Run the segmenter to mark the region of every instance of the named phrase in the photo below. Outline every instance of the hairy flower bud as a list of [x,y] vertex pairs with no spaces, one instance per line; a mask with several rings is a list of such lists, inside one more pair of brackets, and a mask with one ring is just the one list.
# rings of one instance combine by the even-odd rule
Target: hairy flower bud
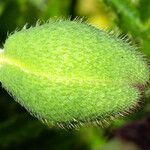
[[76,21],[63,20],[55,21],[52,20],[47,23],[27,29],[24,29],[9,36],[4,45],[4,52],[1,57],[0,64],[0,80],[3,86],[9,93],[13,95],[14,99],[27,109],[32,114],[49,125],[65,125],[69,127],[76,126],[89,123],[98,124],[113,118],[113,117],[124,114],[132,108],[136,107],[141,96],[141,91],[139,87],[144,87],[149,79],[150,72],[147,63],[141,54],[128,44],[115,36],[112,35],[87,24]]

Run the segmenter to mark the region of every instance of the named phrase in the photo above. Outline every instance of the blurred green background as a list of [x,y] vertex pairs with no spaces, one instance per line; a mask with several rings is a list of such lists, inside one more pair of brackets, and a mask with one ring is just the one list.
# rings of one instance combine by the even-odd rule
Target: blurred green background
[[[43,22],[52,17],[60,17],[73,19],[77,16],[80,18],[84,17],[84,20],[97,27],[103,30],[111,31],[112,30],[121,37],[128,36],[134,45],[147,56],[148,60],[150,57],[150,0],[0,0],[0,47],[2,48],[8,35],[15,30],[21,29],[26,23],[28,27],[35,24],[38,20]],[[124,125],[144,118],[150,114],[150,101],[148,96],[144,98],[142,106],[135,112],[123,118],[114,121],[104,128],[98,127],[89,127],[87,128],[83,127],[79,130],[62,130],[48,127],[44,125],[35,118],[29,115],[29,113],[17,103],[13,99],[1,86],[0,91],[0,150],[10,149],[13,150],[18,149],[25,150],[23,149],[40,150],[100,150],[103,146],[108,144],[111,137],[114,131]],[[111,149],[118,150],[115,148],[111,147]]]

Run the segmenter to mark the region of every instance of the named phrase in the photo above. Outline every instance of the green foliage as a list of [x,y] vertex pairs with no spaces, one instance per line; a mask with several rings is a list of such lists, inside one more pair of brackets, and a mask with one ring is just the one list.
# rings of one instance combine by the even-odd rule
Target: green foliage
[[[13,143],[18,143],[16,142],[22,143],[28,139],[39,137],[37,136],[43,131],[44,127],[38,122],[34,120],[33,120],[28,116],[24,114],[23,115],[19,115],[15,116],[15,115],[7,121],[3,123],[0,124],[0,135],[4,135],[0,137],[0,143],[1,147],[6,148],[8,148],[8,145],[13,145]],[[24,125],[22,126],[23,117],[24,118],[26,118],[26,120],[24,120]],[[17,128],[17,131],[13,129]],[[18,137],[21,137],[19,140]],[[33,129],[34,127],[34,131]],[[31,133],[33,134],[30,134]]]
[[116,12],[117,13],[119,18],[118,18],[117,22],[120,28],[124,29],[125,30],[131,31],[134,34],[132,35],[137,35],[141,31],[142,25],[141,21],[139,17],[139,13],[136,8],[132,5],[131,4],[129,0],[125,0],[120,3],[120,0],[111,0],[113,1],[107,0],[103,0],[105,1],[110,4],[111,4],[113,8]]
[[144,86],[149,79],[149,69],[141,54],[136,51],[126,43],[114,36],[104,32],[92,26],[87,25],[87,24],[74,21],[69,21],[57,20],[59,21],[50,20],[48,23],[27,29],[24,29],[9,36],[4,46],[4,55],[3,57],[0,78],[2,84],[14,97],[18,102],[22,105],[32,114],[49,125],[65,124],[65,125],[70,127],[75,124],[79,125],[83,123],[98,123],[111,119],[112,116],[121,115],[132,107],[136,106],[140,97],[141,91],[137,88],[140,86]]
[[133,36],[134,40],[136,43],[140,43],[141,49],[142,51],[150,57],[150,36],[149,38],[150,32],[150,20],[149,16],[150,10],[150,1],[148,0],[140,0],[135,2],[137,3],[133,4],[130,0],[123,0],[121,3],[120,0],[104,0],[105,3],[111,6],[111,9],[116,12],[117,18],[116,20],[115,20],[120,29],[125,33],[129,33]]

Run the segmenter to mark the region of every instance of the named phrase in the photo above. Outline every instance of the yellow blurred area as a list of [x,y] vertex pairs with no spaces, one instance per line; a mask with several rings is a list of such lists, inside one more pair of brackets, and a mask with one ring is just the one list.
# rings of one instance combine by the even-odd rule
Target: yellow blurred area
[[99,14],[92,17],[89,17],[88,20],[89,23],[103,30],[110,28],[111,24],[111,23],[107,17],[103,15]]
[[101,29],[112,28],[113,24],[114,14],[109,12],[108,11],[106,7],[103,3],[102,0],[78,0],[77,6],[76,8],[76,12],[78,12],[78,15],[81,16],[86,16],[87,18],[87,22]]

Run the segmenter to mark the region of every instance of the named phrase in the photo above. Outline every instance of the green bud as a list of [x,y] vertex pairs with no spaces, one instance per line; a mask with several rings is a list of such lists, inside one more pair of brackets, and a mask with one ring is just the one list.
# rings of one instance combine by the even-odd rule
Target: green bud
[[65,125],[69,127],[85,124],[96,124],[102,123],[111,119],[129,112],[130,108],[134,108],[138,103],[142,93],[141,87],[144,87],[149,80],[150,71],[144,57],[137,51],[127,43],[117,37],[96,28],[87,24],[76,21],[63,20],[55,21],[52,20],[47,23],[27,29],[24,29],[9,36],[4,45],[4,52],[0,57],[0,80],[3,86],[14,98],[18,102],[28,110],[32,114],[49,125],[58,125],[62,126]]

